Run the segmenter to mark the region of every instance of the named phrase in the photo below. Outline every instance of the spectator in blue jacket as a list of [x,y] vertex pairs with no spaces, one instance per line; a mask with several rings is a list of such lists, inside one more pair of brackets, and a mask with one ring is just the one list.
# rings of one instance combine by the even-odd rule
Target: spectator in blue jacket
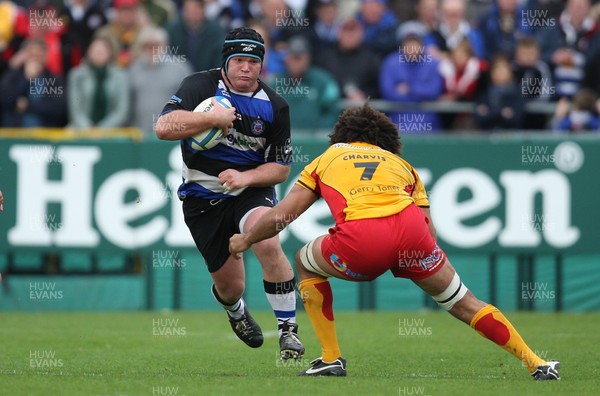
[[436,29],[425,38],[425,45],[435,57],[442,57],[442,53],[447,54],[460,42],[466,37],[468,39],[477,58],[482,59],[486,59],[486,52],[483,38],[478,30],[470,25],[465,16],[465,0],[442,0],[441,11],[441,19],[439,24]]
[[[383,61],[380,71],[379,87],[382,98],[392,101],[407,103],[417,103],[427,101],[433,101],[439,98],[444,90],[443,81],[438,69],[439,61],[426,52],[422,39],[425,29],[422,25],[415,22],[406,22],[400,32],[402,45],[399,50],[388,55]],[[400,132],[404,134],[421,134],[438,132],[441,128],[439,117],[435,113],[420,111],[403,111],[388,114],[394,123],[397,123]]]
[[384,56],[395,49],[397,44],[396,37],[396,32],[399,22],[393,12],[387,7],[386,0],[361,0],[361,7],[357,19],[363,26],[364,30],[364,41],[366,46],[374,53],[381,56]]
[[517,42],[522,38],[534,32],[523,25],[526,20],[522,15],[523,8],[519,6],[518,0],[497,0],[490,7],[487,13],[482,16],[479,22],[479,29],[482,35],[486,51],[486,55],[488,60],[498,53],[505,53],[512,57],[515,51]]

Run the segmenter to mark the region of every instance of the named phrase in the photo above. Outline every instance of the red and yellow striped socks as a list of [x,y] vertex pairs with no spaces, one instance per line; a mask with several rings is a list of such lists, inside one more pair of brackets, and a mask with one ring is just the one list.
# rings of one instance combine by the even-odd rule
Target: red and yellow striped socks
[[332,362],[336,359],[341,356],[336,333],[333,311],[333,297],[330,284],[327,279],[317,278],[310,278],[301,281],[299,285],[303,303],[306,311],[310,319],[322,349],[322,358],[324,362]]
[[547,364],[544,360],[539,357],[530,349],[516,330],[504,315],[493,305],[487,305],[477,312],[471,321],[470,326],[483,336],[494,342],[513,355],[522,361],[529,371],[533,372],[537,366]]

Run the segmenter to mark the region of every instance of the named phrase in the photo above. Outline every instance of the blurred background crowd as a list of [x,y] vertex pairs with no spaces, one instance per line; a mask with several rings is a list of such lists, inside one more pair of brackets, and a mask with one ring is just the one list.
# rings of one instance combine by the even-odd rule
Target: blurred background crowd
[[0,0],[0,127],[138,127],[151,139],[153,126],[167,100],[189,73],[221,66],[221,47],[227,30],[244,25],[261,32],[268,48],[261,77],[290,103],[293,130],[330,129],[345,104],[370,98],[375,102],[393,104],[387,111],[402,133],[462,133],[466,131],[551,130],[561,133],[600,130],[600,5],[598,0],[168,0]]

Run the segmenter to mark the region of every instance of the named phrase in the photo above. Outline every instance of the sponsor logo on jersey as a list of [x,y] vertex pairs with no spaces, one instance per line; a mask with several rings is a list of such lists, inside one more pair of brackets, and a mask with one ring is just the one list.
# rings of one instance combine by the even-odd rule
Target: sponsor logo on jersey
[[251,126],[251,130],[254,135],[259,135],[263,133],[265,128],[265,125],[263,121],[259,119],[253,121]]
[[247,139],[241,134],[236,134],[231,132],[225,136],[225,138],[230,146],[232,146],[236,144],[242,148],[250,148],[255,149],[258,145],[258,143]]
[[[220,95],[226,97],[231,98],[231,96],[229,92],[225,89],[223,87],[219,87],[217,95]],[[219,85],[221,85],[221,82],[223,81],[220,81]]]

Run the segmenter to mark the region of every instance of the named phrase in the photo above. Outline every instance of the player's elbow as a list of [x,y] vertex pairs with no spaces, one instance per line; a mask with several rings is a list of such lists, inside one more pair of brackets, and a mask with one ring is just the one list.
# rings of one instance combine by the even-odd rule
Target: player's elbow
[[171,140],[171,132],[169,128],[168,127],[169,124],[165,116],[161,116],[157,121],[155,127],[155,132],[158,139],[163,140]]
[[291,168],[290,166],[286,165],[282,165],[277,173],[276,178],[276,184],[278,184],[282,183],[287,180],[290,174]]

